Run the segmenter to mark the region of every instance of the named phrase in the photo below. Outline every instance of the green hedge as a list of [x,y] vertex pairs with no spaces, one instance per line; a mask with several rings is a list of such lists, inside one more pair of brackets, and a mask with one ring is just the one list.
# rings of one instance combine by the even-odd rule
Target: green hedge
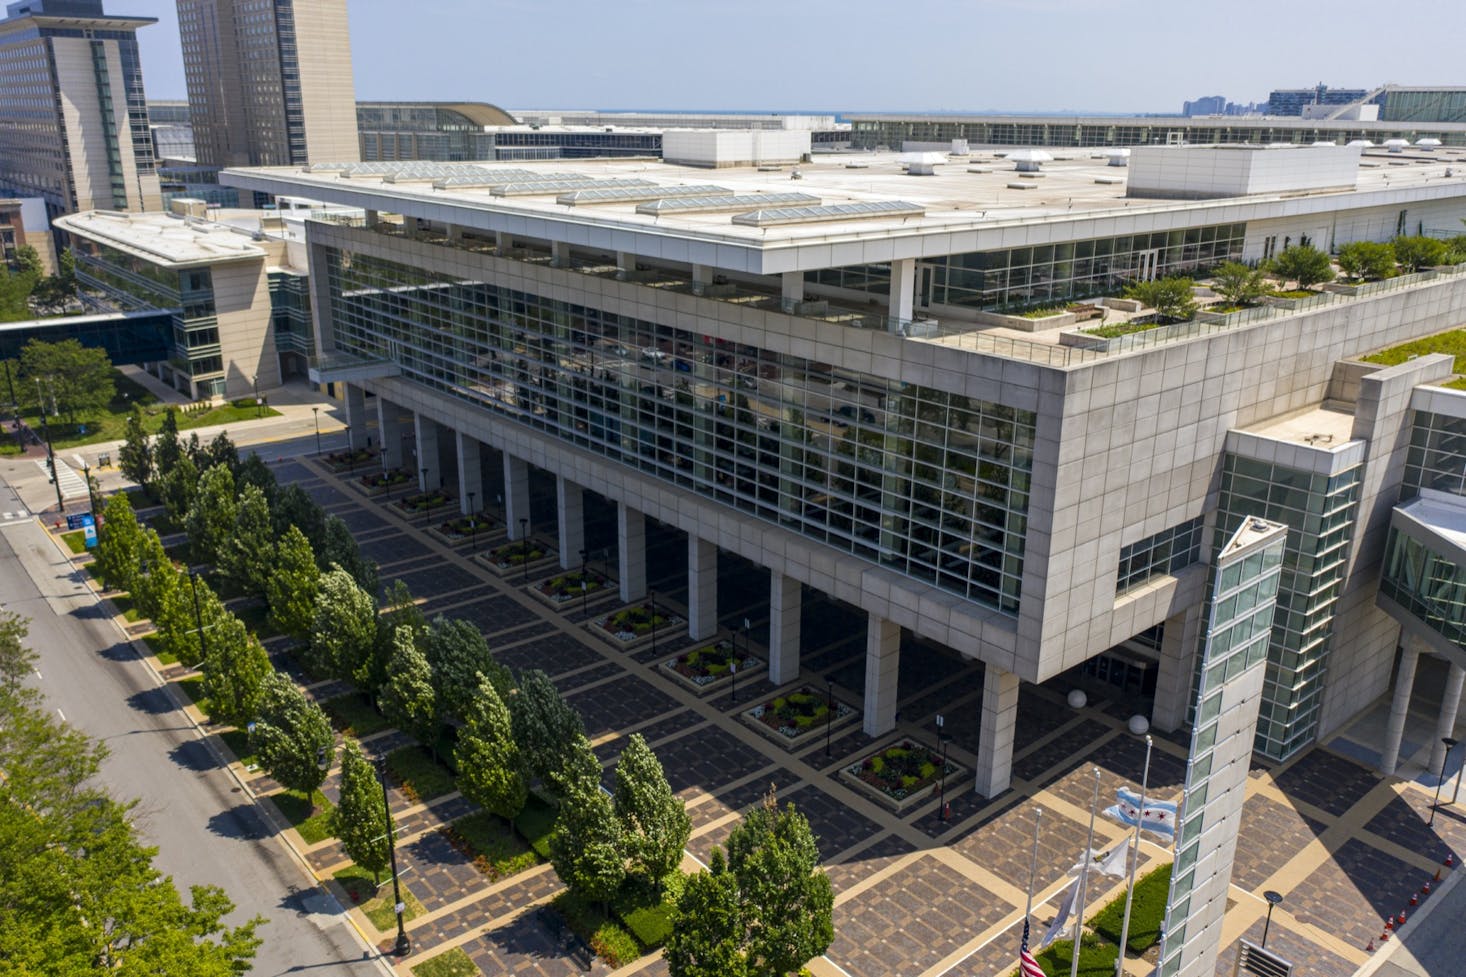
[[553,899],[551,904],[560,914],[569,928],[586,941],[594,953],[614,969],[633,962],[641,956],[641,950],[633,936],[605,915],[598,906],[567,890]]
[[[1100,940],[1089,934],[1085,934],[1081,946],[1078,973],[1081,977],[1114,977],[1116,962],[1116,948],[1113,944]],[[1072,962],[1072,940],[1059,940],[1042,951],[1036,953],[1035,958],[1048,977],[1070,977]],[[1022,977],[1016,969],[1012,977]]]
[[680,872],[673,871],[659,888],[643,878],[630,877],[622,886],[611,906],[613,912],[644,948],[650,950],[662,946],[671,930],[671,916],[683,887],[683,877]]
[[537,794],[531,793],[525,806],[514,822],[517,829],[533,850],[544,860],[550,857],[549,842],[557,812],[555,806]]
[[[1172,867],[1167,863],[1148,873],[1136,882],[1127,942],[1129,952],[1133,954],[1143,953],[1158,942],[1165,913]],[[1091,921],[1091,929],[1114,944],[1119,944],[1125,900],[1123,894],[1099,912]]]

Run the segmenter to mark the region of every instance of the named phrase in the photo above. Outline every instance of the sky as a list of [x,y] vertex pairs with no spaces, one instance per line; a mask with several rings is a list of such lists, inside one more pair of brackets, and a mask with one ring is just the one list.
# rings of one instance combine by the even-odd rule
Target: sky
[[[1179,112],[1183,100],[1219,94],[1237,102],[1262,101],[1273,88],[1329,86],[1371,88],[1386,82],[1421,85],[1466,83],[1458,57],[1466,42],[1466,12],[1454,2],[1406,11],[1377,0],[1336,0],[1318,5],[1292,0],[981,0],[445,0],[348,0],[356,87],[360,100],[458,100],[491,102],[505,108],[881,111]],[[159,17],[159,23],[139,33],[149,98],[186,98],[173,0],[105,0],[108,12]]]

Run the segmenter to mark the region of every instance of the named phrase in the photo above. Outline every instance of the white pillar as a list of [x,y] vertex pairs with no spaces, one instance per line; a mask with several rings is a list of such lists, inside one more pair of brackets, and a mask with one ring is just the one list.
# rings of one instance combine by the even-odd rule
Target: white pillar
[[496,252],[501,255],[511,248],[512,238],[509,233],[502,231],[495,231],[495,240]]
[[1466,684],[1466,669],[1452,662],[1446,683],[1437,724],[1436,734],[1432,747],[1429,770],[1432,775],[1438,774],[1446,758],[1447,746],[1441,741],[1447,737],[1453,737],[1463,688]]
[[371,209],[364,210],[364,225],[369,228],[375,227],[379,221],[379,215],[378,211]]
[[891,327],[893,331],[898,327],[898,323],[908,322],[912,319],[915,293],[915,258],[908,258],[891,261],[891,274],[889,316],[896,321]]
[[618,535],[618,552],[621,600],[627,604],[645,597],[647,592],[645,531],[644,514],[623,503],[617,505]]
[[801,613],[801,585],[798,580],[776,571],[771,571],[769,650],[769,678],[772,685],[778,686],[797,680],[799,673]]
[[791,271],[782,273],[781,280],[781,308],[786,312],[793,312],[804,297],[805,276],[803,271]]
[[708,285],[712,283],[713,270],[710,266],[694,263],[692,267],[692,290],[695,295],[705,295]]
[[389,468],[398,468],[403,466],[402,426],[400,421],[399,406],[378,395],[377,401],[378,419],[378,429],[381,445],[386,464]]
[[1419,646],[1415,638],[1406,636],[1402,642],[1401,655],[1380,763],[1381,772],[1387,775],[1393,775],[1397,767],[1419,656]]
[[617,280],[625,281],[631,279],[636,269],[636,257],[632,252],[616,251],[616,258],[617,269],[616,276]]
[[365,390],[357,384],[343,384],[344,403],[346,418],[348,444],[352,450],[367,446],[367,417],[365,405]]
[[894,729],[898,697],[898,680],[900,649],[900,625],[871,613],[868,618],[863,721],[863,729],[869,736],[879,736]]
[[551,263],[552,267],[560,268],[567,267],[570,262],[570,246],[569,242],[561,241],[551,241]]
[[562,569],[571,569],[580,565],[581,553],[585,548],[582,487],[561,475],[557,477],[557,515],[558,543],[560,551],[560,565]]
[[486,508],[481,465],[481,446],[479,441],[461,431],[455,431],[458,468],[460,510],[463,515],[471,515]]
[[461,225],[451,223],[446,225],[446,236],[449,242],[454,243],[461,242],[463,229]]
[[714,636],[718,627],[717,596],[717,547],[713,542],[688,534],[688,604],[689,636],[696,641]]
[[984,681],[975,788],[978,794],[990,798],[1002,793],[1010,787],[1013,748],[1020,684],[1019,676],[992,665],[985,665]]
[[[507,535],[510,540],[517,540],[522,538],[520,519],[528,520],[531,518],[529,496],[529,474],[527,461],[510,455],[506,450],[503,455],[504,459],[504,485],[503,492]],[[532,532],[533,526],[526,522],[526,531]]]
[[415,474],[419,477],[421,490],[427,492],[439,488],[442,474],[438,444],[438,423],[420,413],[415,413],[415,425],[417,448],[417,466],[418,470]]

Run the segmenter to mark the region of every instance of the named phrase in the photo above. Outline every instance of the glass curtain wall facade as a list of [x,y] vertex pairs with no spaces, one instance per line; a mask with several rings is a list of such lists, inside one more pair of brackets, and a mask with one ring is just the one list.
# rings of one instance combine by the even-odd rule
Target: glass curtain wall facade
[[351,251],[329,248],[326,263],[335,349],[362,357],[397,362],[405,377],[608,458],[1010,614],[1018,611],[1036,416],[1030,412],[770,351],[474,280],[461,280]]
[[1422,487],[1458,495],[1466,495],[1466,418],[1423,411],[1415,411],[1401,492],[1402,502],[1418,496]]
[[1117,570],[1117,594],[1141,585],[1157,576],[1172,574],[1200,560],[1204,523],[1204,517],[1198,517],[1122,548]]
[[1259,120],[1238,119],[1227,122],[1199,121],[1176,117],[1128,122],[1096,119],[1012,119],[996,118],[963,120],[936,116],[916,119],[874,118],[852,119],[851,147],[868,150],[883,146],[897,151],[904,142],[945,142],[963,138],[975,146],[1072,147],[1096,148],[1178,144],[1259,144],[1288,142],[1305,145],[1319,140],[1343,145],[1355,139],[1369,139],[1377,143],[1396,135],[1415,141],[1423,137],[1439,138],[1445,146],[1466,146],[1466,133],[1442,129],[1424,121],[1420,127],[1397,132],[1363,124],[1342,129],[1335,124],[1327,127],[1304,124],[1278,125]]
[[1217,527],[1218,539],[1225,540],[1249,517],[1260,517],[1288,526],[1262,704],[1257,725],[1256,751],[1274,759],[1285,759],[1311,743],[1315,736],[1333,630],[1335,605],[1338,600],[1357,509],[1360,469],[1354,468],[1330,477],[1263,462],[1229,453],[1225,454]]
[[1379,588],[1381,594],[1391,599],[1448,640],[1466,648],[1466,574],[1453,558],[1443,555],[1426,543],[1391,526],[1388,538]]

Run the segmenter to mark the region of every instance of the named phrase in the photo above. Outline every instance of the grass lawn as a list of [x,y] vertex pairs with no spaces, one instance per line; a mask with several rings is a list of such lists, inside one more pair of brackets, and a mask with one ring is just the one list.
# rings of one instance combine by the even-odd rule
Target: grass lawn
[[335,806],[318,789],[308,798],[301,791],[287,790],[268,797],[292,826],[296,828],[305,842],[311,845],[334,836],[330,827],[331,813]]
[[[1136,954],[1143,953],[1160,940],[1160,929],[1164,919],[1172,866],[1163,865],[1148,873],[1136,882],[1127,942],[1129,952]],[[1115,944],[1119,944],[1125,901],[1123,896],[1113,901],[1092,918],[1090,924],[1095,933]]]
[[512,875],[538,864],[540,860],[533,850],[517,835],[511,825],[495,815],[485,812],[479,812],[460,819],[446,828],[450,835],[466,845],[475,864],[484,874],[495,880]]
[[389,722],[376,711],[362,694],[348,693],[321,703],[322,708],[331,720],[333,726],[338,732],[358,738],[362,738],[390,727]]
[[73,555],[78,555],[86,552],[85,541],[85,530],[75,530],[61,534],[61,539]]
[[645,949],[653,949],[662,945],[671,931],[671,915],[684,887],[685,877],[675,871],[660,890],[642,878],[630,877],[623,884],[611,904],[612,911]]
[[131,623],[136,623],[142,619],[141,613],[130,596],[123,595],[108,598],[118,613],[122,614],[125,620]]
[[412,973],[417,977],[478,977],[480,971],[465,952],[460,948],[456,947],[411,968]]
[[179,663],[177,657],[172,653],[161,649],[161,637],[155,632],[141,637],[161,665],[171,665]]
[[232,729],[217,734],[222,742],[239,761],[243,765],[247,767],[257,765],[257,759],[250,750],[248,733],[244,730]]
[[554,898],[551,904],[560,914],[570,929],[586,941],[594,953],[614,969],[632,962],[641,956],[641,950],[635,938],[616,922],[605,915],[598,903],[593,903],[567,890]]
[[[1086,934],[1081,944],[1078,973],[1082,977],[1111,977],[1115,974],[1116,946]],[[1072,965],[1072,940],[1059,940],[1044,950],[1035,954],[1036,959],[1048,977],[1069,977]],[[1018,977],[1016,970],[1013,977]]]
[[203,675],[192,675],[178,680],[173,683],[176,688],[206,716],[211,715],[211,703],[205,695],[203,689]]
[[456,790],[452,775],[434,760],[425,750],[417,746],[402,747],[387,756],[387,767],[393,778],[404,791],[421,803]]
[[549,859],[549,839],[552,832],[557,813],[555,806],[532,792],[524,808],[515,820],[515,827],[535,852],[542,858]]
[[1466,374],[1466,329],[1456,329],[1406,343],[1363,357],[1364,361],[1390,366],[1402,363],[1413,357],[1434,353],[1446,353],[1455,357],[1454,370],[1458,373]]
[[[351,903],[362,908],[368,918],[379,931],[388,932],[396,928],[392,886],[389,873],[383,873],[380,889],[369,871],[354,865],[334,873],[334,877],[344,888]],[[399,879],[402,900],[405,904],[404,921],[409,921],[423,914],[425,910],[421,903],[406,884]]]

